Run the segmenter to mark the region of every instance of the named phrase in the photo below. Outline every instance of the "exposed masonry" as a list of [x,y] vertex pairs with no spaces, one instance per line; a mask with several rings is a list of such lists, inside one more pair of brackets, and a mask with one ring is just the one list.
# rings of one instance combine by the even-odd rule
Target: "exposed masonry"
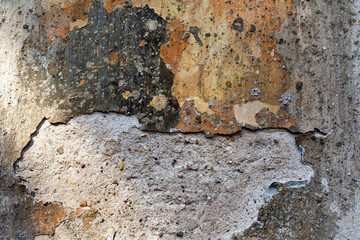
[[79,208],[86,201],[87,206],[95,209],[99,212],[90,223],[90,228],[81,228],[77,219],[64,221],[55,231],[54,237],[44,237],[40,239],[83,238],[92,234],[98,234],[105,237],[109,234],[117,239],[140,239],[143,235],[148,239],[157,239],[159,235],[163,235],[163,239],[172,239],[181,231],[186,239],[209,238],[216,236],[222,239],[227,239],[250,226],[257,218],[258,209],[276,193],[273,182],[284,183],[286,187],[300,187],[312,178],[313,171],[310,167],[301,163],[301,151],[296,147],[294,135],[284,130],[243,131],[231,137],[217,136],[210,139],[201,134],[166,134],[142,132],[137,118],[113,114],[107,114],[96,113],[89,115],[83,115],[70,120],[67,124],[51,125],[47,120],[40,128],[31,145],[17,164],[16,174],[28,188],[29,193],[36,201],[51,202],[61,202],[63,207]]

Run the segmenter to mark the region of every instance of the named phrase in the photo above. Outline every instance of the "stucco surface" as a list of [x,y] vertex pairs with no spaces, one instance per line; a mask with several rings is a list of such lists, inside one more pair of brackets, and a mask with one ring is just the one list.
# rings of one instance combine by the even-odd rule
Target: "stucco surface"
[[[196,233],[211,239],[355,239],[360,236],[358,224],[359,172],[359,6],[357,1],[298,0],[268,1],[145,1],[45,0],[0,0],[0,211],[0,239],[16,239],[51,238],[63,239],[112,237],[145,238],[163,233],[163,238],[175,238],[198,239]],[[265,190],[274,194],[269,202],[260,199]],[[159,205],[172,210],[169,219],[165,218]],[[124,229],[125,224],[142,231]]]
[[[245,130],[240,134],[229,137],[219,136],[208,139],[203,134],[165,134],[142,132],[137,118],[112,114],[96,114],[75,117],[65,125],[54,126],[45,121],[34,138],[32,145],[24,154],[22,160],[17,163],[16,174],[33,194],[36,201],[48,202],[61,202],[64,207],[77,208],[84,201],[98,212],[104,220],[98,226],[94,225],[87,232],[105,233],[108,228],[112,229],[115,239],[157,239],[160,233],[164,233],[164,239],[174,239],[176,232],[183,231],[185,237],[189,239],[218,237],[228,239],[235,233],[240,232],[250,226],[257,219],[257,211],[265,201],[270,201],[271,197],[266,191],[273,182],[281,183],[294,182],[290,187],[303,187],[311,179],[313,172],[311,167],[301,163],[301,152],[295,144],[295,136],[286,131],[270,130],[255,132]],[[72,235],[83,238],[85,233],[77,232]],[[55,230],[55,239],[60,238]],[[124,164],[122,171],[118,164]],[[99,235],[93,235],[95,240]]]

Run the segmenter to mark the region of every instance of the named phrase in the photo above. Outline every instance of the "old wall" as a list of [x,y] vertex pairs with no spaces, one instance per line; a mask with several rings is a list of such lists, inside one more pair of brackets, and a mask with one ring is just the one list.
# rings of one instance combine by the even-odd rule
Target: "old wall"
[[1,136],[0,141],[1,172],[0,237],[6,239],[196,239],[354,239],[360,238],[358,223],[360,178],[359,173],[358,123],[359,93],[358,67],[359,5],[356,1],[307,1],[297,0],[231,1],[87,0],[47,1],[0,0],[0,84]]

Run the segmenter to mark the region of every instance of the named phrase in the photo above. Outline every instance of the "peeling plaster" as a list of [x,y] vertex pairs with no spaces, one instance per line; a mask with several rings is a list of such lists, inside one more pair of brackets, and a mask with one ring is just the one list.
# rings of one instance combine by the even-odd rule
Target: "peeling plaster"
[[[233,2],[220,1],[162,2],[159,9],[159,1],[106,1],[80,0],[59,4],[47,2],[55,5],[41,16],[39,28],[27,41],[21,66],[25,88],[36,92],[38,103],[43,106],[54,106],[61,111],[49,118],[53,121],[65,122],[68,118],[83,113],[90,113],[96,111],[116,111],[124,114],[137,115],[144,130],[170,131],[176,128],[182,132],[194,132],[203,131],[212,134],[231,134],[240,130],[243,125],[252,128],[263,128],[274,127],[291,128],[296,126],[294,119],[285,111],[264,115],[268,124],[260,124],[253,120],[262,108],[257,108],[247,112],[246,116],[234,113],[233,108],[247,108],[246,104],[260,103],[264,106],[279,106],[279,100],[292,84],[281,57],[276,51],[277,42],[273,35],[277,31],[293,9],[291,1],[265,1],[253,6],[249,1]],[[154,107],[154,99],[162,94],[170,100],[165,108],[164,102],[153,111],[146,108]],[[140,92],[139,99],[129,97],[119,98],[119,87],[122,93],[133,90]],[[187,110],[183,108],[189,100],[194,102],[193,111],[187,116]],[[171,73],[161,68],[158,56]],[[128,42],[121,36],[132,35],[132,41]],[[187,117],[197,117],[197,122],[188,122]],[[39,96],[46,88],[48,93],[44,96]],[[42,45],[48,45],[51,49],[45,50]],[[137,18],[126,20],[137,13]],[[248,42],[259,42],[255,47]],[[41,61],[39,55],[44,56]]]
[[[31,209],[57,206],[55,202],[33,202],[31,190],[26,197],[24,187],[10,177],[12,166],[38,125],[44,117],[53,122],[66,122],[74,116],[95,111],[113,111],[138,117],[142,129],[172,132],[204,132],[208,136],[237,133],[243,126],[250,128],[286,128],[303,134],[298,135],[301,153],[301,161],[314,167],[314,175],[311,181],[302,188],[303,181],[266,179],[261,192],[267,191],[274,181],[277,193],[265,204],[256,205],[250,212],[255,216],[251,221],[247,218],[242,222],[252,223],[242,236],[238,232],[246,227],[232,225],[233,239],[269,238],[280,239],[341,239],[357,237],[359,154],[359,88],[358,77],[359,69],[357,3],[352,1],[276,1],[275,5],[266,0],[259,10],[255,4],[244,4],[246,13],[237,17],[237,5],[249,1],[178,1],[173,3],[164,1],[114,1],[0,0],[0,34],[5,37],[0,40],[0,114],[1,198],[6,200],[1,202],[0,236],[18,239],[31,239],[35,228],[32,224],[46,221],[47,217],[32,221]],[[133,113],[133,102],[138,103],[149,93],[139,91],[138,86],[130,89],[123,88],[133,77],[121,78],[117,83],[121,90],[110,103],[119,103],[116,109],[106,109],[109,105],[103,100],[86,89],[93,83],[94,88],[106,82],[97,77],[97,60],[85,64],[89,79],[79,78],[67,89],[60,80],[51,85],[48,79],[55,75],[64,44],[73,36],[89,27],[92,23],[88,16],[94,3],[100,3],[94,15],[108,16],[126,12],[133,12],[145,10],[143,25],[146,31],[163,31],[163,38],[152,52],[159,59],[153,72],[138,56],[147,51],[153,42],[140,37],[130,46],[139,52],[125,57],[113,51],[102,52],[100,48],[93,48],[95,56],[102,59],[107,69],[134,67],[129,69],[151,76],[149,95],[140,111]],[[45,238],[112,238],[128,234],[131,230],[117,232],[114,228],[100,229],[102,216],[99,212],[84,223],[82,216],[66,219],[58,219],[55,236],[41,236]],[[269,28],[269,13],[280,17],[271,32],[251,22],[253,10],[264,13],[265,21],[255,21]],[[252,116],[235,117],[240,108],[258,101],[265,106]],[[271,73],[266,71],[275,68],[275,80],[282,77],[283,82],[270,81],[269,93],[276,89],[275,94],[268,94],[263,82],[253,80]],[[161,94],[167,97],[169,108],[159,112],[149,105],[152,99]],[[277,129],[253,133],[243,129],[243,134],[248,137],[254,134],[260,138],[268,133],[273,137],[276,132],[291,134]],[[187,235],[190,231],[175,228],[176,222],[164,237],[172,240],[177,233]],[[66,92],[50,104],[48,96],[57,86]],[[24,77],[17,65],[24,65],[28,60],[34,73]],[[212,232],[210,226],[224,226],[219,232],[227,228],[225,221],[217,225],[215,221],[204,227],[204,235]],[[236,86],[236,74],[250,77],[242,86]],[[121,156],[124,167],[120,174],[128,173],[129,162]],[[148,15],[160,17],[165,24],[160,26],[154,19],[145,19]],[[114,30],[106,20],[97,30]],[[54,153],[63,156],[68,148],[58,147]],[[260,32],[264,33],[265,43],[253,38]],[[160,184],[164,189],[174,184],[168,179]],[[195,136],[201,140],[204,136],[171,134],[184,137],[178,141]],[[234,150],[224,145],[221,158],[229,152]],[[80,105],[94,108],[87,111],[76,111]],[[273,57],[276,62],[264,67],[261,61],[271,61]],[[26,89],[25,81],[33,82],[34,87]],[[168,174],[173,164],[161,168]],[[94,98],[99,102],[87,105],[86,101]],[[137,170],[148,168],[136,162]],[[203,186],[203,182],[193,182],[191,186]],[[96,224],[84,232],[82,226]],[[222,215],[214,211],[206,217]],[[181,213],[175,216],[187,220],[191,213],[182,218]],[[238,209],[231,203],[225,209]],[[224,176],[234,168],[225,168]],[[254,170],[255,174],[263,172],[264,168]],[[199,200],[202,204],[209,200],[205,197]],[[157,231],[143,234],[157,236]],[[196,37],[189,29],[197,29]],[[241,134],[229,136],[230,141]],[[136,181],[130,177],[131,183],[136,187]],[[106,74],[108,81],[117,82]],[[327,187],[322,184],[322,179],[326,179]],[[280,167],[270,161],[269,166]],[[240,200],[242,195],[234,190]],[[295,184],[301,188],[289,188]],[[165,83],[166,87],[155,88]],[[159,134],[165,139],[168,134]],[[209,143],[215,140],[203,139]],[[84,56],[75,52],[74,56]],[[177,202],[171,198],[167,202]]]

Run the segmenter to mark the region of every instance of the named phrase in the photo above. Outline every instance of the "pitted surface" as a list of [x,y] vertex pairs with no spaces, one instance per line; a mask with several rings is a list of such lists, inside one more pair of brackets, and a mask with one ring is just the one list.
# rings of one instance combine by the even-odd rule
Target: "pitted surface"
[[[0,149],[1,169],[0,238],[31,239],[41,233],[53,235],[40,238],[83,238],[120,237],[114,228],[102,229],[105,218],[115,222],[122,216],[127,224],[139,229],[151,229],[150,225],[137,223],[129,208],[146,209],[146,201],[131,191],[126,193],[143,202],[142,208],[126,200],[127,212],[112,217],[104,212],[117,207],[100,201],[97,208],[76,206],[68,206],[46,201],[58,195],[44,191],[42,187],[50,188],[51,181],[68,188],[74,177],[86,173],[98,177],[98,163],[111,162],[108,155],[94,153],[93,163],[80,150],[67,158],[84,157],[69,168],[77,170],[70,176],[60,166],[59,173],[68,178],[68,183],[62,183],[63,179],[53,179],[51,175],[35,184],[33,180],[41,177],[33,175],[28,190],[19,184],[20,180],[12,177],[13,163],[22,164],[22,157],[35,150],[31,140],[37,136],[58,139],[56,135],[49,137],[40,122],[68,122],[72,117],[95,111],[105,112],[112,111],[134,117],[120,120],[131,125],[132,121],[138,119],[141,128],[161,132],[204,132],[215,139],[207,139],[200,135],[154,134],[139,131],[138,126],[128,134],[132,148],[141,142],[150,148],[162,148],[148,142],[150,136],[159,136],[165,148],[161,156],[178,154],[167,152],[174,149],[176,143],[183,153],[196,152],[174,165],[144,158],[145,149],[124,153],[136,157],[115,164],[119,172],[109,172],[108,177],[128,177],[123,186],[150,191],[149,176],[140,174],[150,169],[157,176],[170,176],[187,164],[182,177],[153,183],[167,195],[157,195],[158,205],[178,208],[184,199],[171,197],[173,193],[190,198],[192,192],[178,193],[181,179],[189,189],[201,190],[213,199],[215,191],[219,204],[207,211],[207,197],[196,199],[199,208],[181,210],[173,217],[187,220],[178,224],[203,226],[203,235],[209,234],[208,225],[201,220],[222,216],[220,220],[211,222],[220,231],[211,235],[210,239],[233,233],[232,239],[337,239],[354,238],[358,235],[359,157],[359,40],[358,3],[352,0],[336,1],[318,0],[242,1],[80,0],[0,0]],[[275,145],[263,138],[272,138],[284,133],[288,137],[280,152],[290,152],[300,146],[303,163],[312,165],[315,174],[309,183],[298,180],[279,185],[270,173],[283,167],[273,156],[278,156]],[[218,164],[210,176],[229,176],[228,185],[238,199],[228,193],[224,182],[212,184],[197,175],[205,169],[191,170],[194,159],[200,163],[211,162],[199,158],[204,153],[214,153],[214,140],[224,151],[215,155],[221,159],[249,154],[235,164]],[[238,165],[256,175],[267,172],[258,178],[269,202],[253,201],[247,204],[245,200],[251,191],[255,193],[259,187],[237,182],[232,174]],[[50,145],[46,143],[47,150],[39,148],[38,155],[55,160],[51,164],[42,162],[44,173],[55,170],[58,158],[79,146],[57,147],[55,153]],[[59,134],[67,145],[68,138],[77,142],[84,137],[97,149],[104,149],[102,136],[97,138],[98,144],[90,141],[99,134],[84,123],[92,136],[77,130],[72,138]],[[255,133],[244,131],[244,138],[258,140],[253,149],[240,141],[240,133],[229,137],[229,143],[215,134],[233,134],[245,126],[252,129],[265,128],[274,129]],[[169,221],[170,228],[163,235],[173,240],[177,232],[185,238],[195,231],[176,229],[176,222]],[[290,167],[288,172],[280,173],[280,181],[303,174]],[[266,151],[270,151],[266,167],[253,159],[261,156]],[[227,150],[235,142],[244,147],[236,155]],[[240,201],[245,213],[242,219],[236,215]],[[139,239],[156,235],[155,231],[140,233]],[[108,194],[101,185],[91,191]],[[93,129],[103,128],[101,124],[91,120]],[[286,128],[299,133],[292,135],[277,128]],[[92,177],[86,177],[87,184],[97,186]],[[49,129],[60,129],[66,125],[48,125]],[[90,168],[80,162],[84,159],[95,168]],[[124,236],[137,231],[128,230],[121,232]],[[112,195],[107,201],[112,202],[119,195]],[[158,167],[142,166],[143,161]],[[116,187],[116,192],[123,193],[124,189]],[[200,143],[190,143],[195,137]],[[127,175],[131,170],[136,178]],[[61,197],[70,202],[65,193]],[[224,228],[231,231],[222,235]],[[85,190],[86,184],[78,181]],[[107,122],[114,129],[120,128]],[[228,213],[229,220],[222,217]],[[251,176],[244,172],[243,177]],[[144,223],[152,221],[141,219]],[[37,201],[42,197],[45,202]]]
[[[214,235],[225,238],[245,229],[257,218],[257,211],[265,201],[265,191],[272,182],[310,181],[313,173],[312,168],[300,163],[301,153],[295,143],[295,136],[285,131],[272,130],[257,132],[245,131],[231,137],[223,137],[219,136],[208,139],[201,134],[163,134],[140,132],[137,118],[121,116],[114,114],[95,114],[70,119],[69,124],[54,126],[45,121],[37,136],[33,138],[33,145],[25,152],[22,160],[18,164],[16,175],[23,179],[28,189],[34,193],[35,200],[42,201],[60,202],[66,207],[76,208],[84,201],[96,209],[105,221],[97,227],[93,226],[89,231],[106,232],[105,229],[112,228],[118,239],[138,239],[144,233],[147,238],[154,239],[159,233],[164,233],[164,239],[173,239],[177,231],[183,231],[187,239],[208,238]],[[119,163],[123,164],[123,171],[119,167]],[[86,233],[76,233],[80,236]]]

